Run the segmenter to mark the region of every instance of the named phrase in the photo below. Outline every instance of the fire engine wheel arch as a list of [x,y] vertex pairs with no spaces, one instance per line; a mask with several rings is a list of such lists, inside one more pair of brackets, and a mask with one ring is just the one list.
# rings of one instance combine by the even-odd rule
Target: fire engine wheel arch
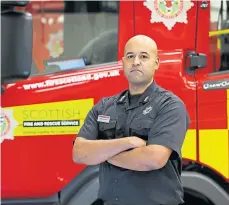
[[89,205],[94,201],[96,200],[99,187],[99,181],[98,177],[99,173],[99,166],[89,166],[86,168],[72,181],[60,192],[60,204],[66,205],[70,205],[81,204]]
[[182,181],[184,189],[191,190],[192,190],[198,193],[207,198],[215,205],[228,205],[229,203],[229,194],[223,189],[214,181],[209,177],[197,172],[187,171],[183,171],[182,174]]
[[[65,189],[61,191],[61,199],[60,204],[66,205],[70,205],[81,204],[90,205],[97,197],[99,186],[99,178],[98,180],[99,166],[92,166],[88,167],[68,185]],[[193,191],[204,198],[206,198],[211,201],[215,205],[229,205],[229,194],[223,189],[213,180],[209,177],[197,172],[189,171],[182,171],[182,180],[184,189]],[[190,204],[190,202],[187,203]]]

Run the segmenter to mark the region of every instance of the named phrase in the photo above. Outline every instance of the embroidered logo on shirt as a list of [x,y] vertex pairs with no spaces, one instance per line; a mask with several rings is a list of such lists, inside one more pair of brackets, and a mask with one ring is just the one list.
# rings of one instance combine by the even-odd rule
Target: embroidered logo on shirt
[[146,108],[143,112],[144,115],[148,114],[152,109],[152,107],[150,106]]
[[100,115],[99,114],[97,121],[100,122],[109,123],[110,121],[110,116]]

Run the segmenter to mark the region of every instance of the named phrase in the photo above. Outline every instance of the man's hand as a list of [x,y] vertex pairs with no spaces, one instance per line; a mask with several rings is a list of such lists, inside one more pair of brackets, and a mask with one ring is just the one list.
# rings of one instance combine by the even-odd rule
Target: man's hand
[[131,136],[126,138],[130,144],[133,148],[143,147],[146,146],[146,141],[138,137],[134,136]]
[[91,165],[94,165],[99,164],[120,153],[134,148],[138,148],[146,145],[145,141],[139,138],[135,137],[126,137],[118,139],[102,140],[87,140],[79,136],[75,139],[73,150],[72,156],[73,154],[73,161],[76,163]]
[[133,149],[130,151],[124,151],[108,159],[107,162],[113,165],[127,169],[138,171],[149,171],[159,169],[163,167],[167,161],[172,151],[172,150],[164,146],[158,145],[146,145],[146,141],[143,140],[137,137],[128,137],[129,144],[131,144]]

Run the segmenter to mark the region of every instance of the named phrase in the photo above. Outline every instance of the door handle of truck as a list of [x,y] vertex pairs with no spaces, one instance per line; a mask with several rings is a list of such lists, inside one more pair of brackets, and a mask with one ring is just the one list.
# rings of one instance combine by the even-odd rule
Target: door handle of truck
[[207,58],[206,54],[193,52],[188,52],[186,57],[185,64],[186,69],[191,70],[193,70],[205,67],[206,65],[207,67]]

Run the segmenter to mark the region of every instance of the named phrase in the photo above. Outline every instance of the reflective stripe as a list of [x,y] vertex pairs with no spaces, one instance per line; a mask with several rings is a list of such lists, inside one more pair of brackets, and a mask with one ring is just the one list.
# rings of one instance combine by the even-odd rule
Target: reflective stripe
[[229,159],[228,154],[229,148],[228,143],[228,130],[226,129],[215,129],[213,130],[200,130],[199,135],[199,157],[200,163],[202,163],[213,169],[218,172],[226,178],[228,179],[229,177]]
[[226,34],[229,34],[229,29],[224,29],[224,30],[210,31],[209,33],[209,37],[218,36]]
[[182,149],[182,157],[188,159],[192,160],[196,160],[197,158],[196,135],[196,129],[189,129],[187,132],[184,143]]

